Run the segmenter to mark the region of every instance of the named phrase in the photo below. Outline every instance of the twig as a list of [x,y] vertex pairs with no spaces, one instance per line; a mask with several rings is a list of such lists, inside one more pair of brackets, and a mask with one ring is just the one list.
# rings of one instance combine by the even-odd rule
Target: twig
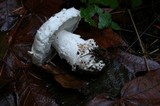
[[149,53],[150,54],[152,54],[160,50],[158,49],[155,50]]
[[159,41],[157,38],[156,40],[155,40],[149,45],[150,47]]
[[28,11],[26,10],[25,10],[21,18],[18,22],[14,30],[13,29],[13,33],[12,30],[9,34],[8,41],[9,47],[11,45],[14,37],[19,29],[20,26],[26,15]]
[[[14,30],[12,30],[14,31],[9,33],[8,42],[8,43],[9,48],[11,44],[13,40],[13,39],[17,32],[22,22],[28,11],[29,10],[25,10],[22,16],[22,17],[18,22]],[[1,76],[4,66],[4,62],[2,66],[0,69],[0,76]],[[8,48],[3,57],[4,60],[7,55],[9,50]]]
[[[146,34],[146,33],[148,30],[155,22],[159,17],[157,15],[156,19],[154,19],[148,27],[139,35],[140,37],[145,34]],[[139,39],[136,40],[130,45],[126,51],[128,51],[138,40]],[[131,14],[131,16],[132,16],[132,15]],[[132,19],[133,19],[133,18],[132,17]],[[132,23],[133,23],[133,22],[132,21]]]
[[145,63],[147,70],[148,71],[150,71],[149,67],[147,63],[146,52],[144,48],[139,34],[136,26],[131,13],[130,9],[128,9],[128,12],[129,14],[133,25],[138,39],[140,46],[144,55],[143,55]]
[[4,64],[3,64],[0,71],[0,77],[1,77],[4,66]]

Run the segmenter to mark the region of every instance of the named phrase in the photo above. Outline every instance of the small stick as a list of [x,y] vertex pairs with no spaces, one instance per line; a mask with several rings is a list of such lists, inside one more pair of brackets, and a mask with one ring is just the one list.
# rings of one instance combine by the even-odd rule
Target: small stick
[[[159,17],[157,15],[156,19],[154,19],[148,27],[139,35],[140,37],[144,34],[146,34],[146,33],[151,26],[156,22]],[[136,40],[130,45],[126,51],[128,51],[131,47],[132,46],[138,41],[138,39]],[[132,15],[130,16],[132,17]],[[129,9],[129,11],[130,11],[130,10]],[[131,15],[131,12],[130,13]],[[132,19],[133,19],[134,18],[132,18]]]
[[131,20],[135,30],[138,40],[140,44],[140,46],[144,55],[143,57],[144,57],[145,64],[148,72],[149,71],[150,71],[149,67],[147,63],[146,52],[144,48],[139,34],[136,26],[131,13],[130,9],[128,9],[128,12],[130,16]]
[[150,54],[152,54],[160,50],[158,49],[155,50],[149,53]]

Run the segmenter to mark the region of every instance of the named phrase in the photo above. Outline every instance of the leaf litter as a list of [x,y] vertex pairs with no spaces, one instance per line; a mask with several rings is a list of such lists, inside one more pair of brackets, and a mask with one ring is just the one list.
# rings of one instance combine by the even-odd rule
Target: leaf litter
[[[66,62],[63,62],[65,60],[58,60],[63,61],[58,64],[64,71],[64,73],[58,69],[57,70],[59,71],[51,70],[60,74],[56,77],[48,72],[42,68],[36,66],[31,63],[31,59],[27,52],[31,47],[36,31],[51,15],[57,12],[62,8],[65,3],[65,0],[56,1],[52,1],[48,0],[39,2],[27,0],[28,1],[22,1],[23,5],[32,13],[30,14],[27,13],[22,21],[19,25],[20,30],[17,30],[12,40],[12,44],[9,46],[8,53],[2,61],[1,59],[0,68],[1,72],[0,79],[0,88],[1,94],[0,99],[0,103],[4,105],[5,104],[13,106],[20,105],[28,106],[29,105],[53,105],[51,106],[66,105],[73,106],[78,105],[82,105],[86,104],[91,106],[112,105],[155,105],[160,104],[159,101],[160,94],[159,93],[159,71],[160,67],[159,63],[153,60],[147,59],[147,63],[151,70],[150,72],[147,72],[144,60],[143,62],[143,57],[137,56],[123,51],[120,49],[128,47],[127,43],[123,40],[121,36],[110,29],[106,30],[98,30],[94,28],[89,26],[85,23],[81,22],[79,27],[76,32],[77,33],[81,34],[83,38],[94,38],[99,45],[107,50],[104,56],[106,60],[107,66],[107,71],[101,73],[90,75],[90,76],[81,74],[71,73]],[[142,71],[146,71],[146,73],[138,76],[138,78],[135,74]],[[71,78],[71,80],[65,82],[65,77],[67,74],[67,78]],[[15,27],[14,26],[9,35],[12,34]],[[45,7],[49,1],[51,4]],[[0,45],[1,47],[6,43],[1,43]],[[39,9],[42,5],[44,8]],[[84,81],[89,83],[83,84]],[[0,54],[4,54],[1,50]],[[72,80],[72,76],[76,78]],[[75,80],[75,83],[70,81]],[[81,79],[80,83],[78,79]],[[80,86],[81,84],[84,86]]]
[[17,0],[3,0],[1,1],[0,2],[0,10],[1,8],[0,13],[0,24],[1,28],[0,26],[0,31],[8,31],[15,26],[16,23],[19,18],[19,15],[14,13],[13,10],[14,12],[14,8],[15,9],[19,6],[18,2],[15,1]]

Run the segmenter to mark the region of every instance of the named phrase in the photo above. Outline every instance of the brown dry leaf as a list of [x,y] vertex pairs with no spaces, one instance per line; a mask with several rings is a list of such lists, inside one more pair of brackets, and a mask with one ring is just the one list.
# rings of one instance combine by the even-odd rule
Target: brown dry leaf
[[[121,52],[120,57],[121,55],[121,59],[117,60],[124,65],[130,72],[134,72],[135,73],[139,71],[147,71],[147,70],[144,58],[142,57],[141,57],[127,53],[123,52]],[[160,69],[160,64],[158,62],[148,59],[147,58],[146,62],[150,70],[155,70]]]
[[0,98],[0,102],[1,106],[16,106],[16,103],[14,99],[16,99],[13,97],[15,97],[13,93],[9,93],[4,95],[3,94],[3,98]]
[[[9,85],[9,83],[14,81],[14,75],[12,71],[13,71],[12,67],[10,67],[11,63],[13,60],[14,59],[10,56],[12,55],[8,55],[8,58],[10,58],[10,61],[4,60],[3,60],[5,56],[6,56],[8,51],[8,47],[6,48],[6,45],[8,44],[1,43],[0,47],[3,47],[0,49],[4,51],[0,51],[0,57],[1,55],[0,60],[1,58],[0,63],[0,88],[7,85],[8,83]],[[5,47],[6,49],[4,49]]]
[[98,43],[97,44],[104,48],[114,47],[125,46],[127,45],[125,43],[120,36],[111,29],[109,29],[99,30],[93,27],[87,25],[86,23],[82,22],[81,22],[78,28],[75,33],[77,33],[81,35],[83,39],[84,38],[87,39],[91,38],[96,39],[94,40]]
[[148,59],[147,59],[145,64],[145,61],[143,57],[142,57],[127,53],[128,52],[124,52],[118,49],[114,50],[113,48],[113,50],[109,50],[108,55],[112,56],[112,58],[116,60],[118,63],[119,61],[119,64],[123,65],[128,71],[132,73],[136,73],[142,71],[148,71],[146,67],[146,66],[146,62],[148,66],[150,70],[155,70],[160,69],[160,64],[158,62]]
[[0,3],[0,31],[7,31],[14,27],[18,19],[18,15],[14,13],[13,14],[13,10],[17,8],[18,6],[18,2],[15,0],[1,0]]
[[101,94],[97,96],[88,103],[87,106],[120,106],[120,104],[119,104],[114,100],[110,100],[108,96],[106,95],[108,94],[103,93],[105,94]]
[[[44,73],[45,75],[44,69],[43,71],[37,67],[33,67],[29,65],[25,65],[30,63],[25,63],[18,60],[14,54],[13,52],[9,51],[8,55],[7,55],[5,60],[6,62],[2,71],[2,76],[0,76],[0,81],[2,81],[0,88],[0,94],[1,92],[0,99],[1,103],[4,103],[0,105],[10,104],[24,106],[41,106],[48,105],[57,106],[56,102],[55,104],[55,99],[51,97],[50,93],[47,91],[46,86],[47,84],[42,76]],[[14,101],[13,102],[12,96],[14,99]],[[12,98],[8,98],[9,97],[10,97]]]
[[41,16],[45,16],[49,17],[58,12],[62,9],[64,4],[67,0],[57,0],[59,1],[55,0],[22,0],[22,2],[26,8],[32,12],[32,13],[37,14]]
[[60,83],[62,87],[66,88],[79,89],[85,84],[85,81],[81,80],[66,72],[52,64],[48,64],[50,63],[43,65],[43,68],[47,70],[45,71],[47,71],[53,74],[56,81]]
[[5,57],[6,53],[8,50],[8,46],[6,36],[8,35],[4,34],[1,34],[0,32],[0,59],[3,59]]
[[19,105],[22,106],[36,106],[34,105],[39,106],[57,106],[59,105],[55,102],[54,95],[50,95],[50,94],[46,88],[47,84],[43,78],[41,76],[42,72],[44,74],[46,73],[44,73],[39,70],[39,72],[38,74],[36,70],[39,68],[35,68],[33,67],[32,69],[28,70],[20,70],[16,72],[17,74],[17,79],[18,79],[16,83],[16,87],[14,88],[16,88],[17,98],[20,98],[18,99],[17,100]]
[[120,36],[111,29],[104,29],[100,34],[95,37],[95,39],[99,45],[100,45],[105,48],[113,47],[126,46],[125,42],[124,42]]
[[[13,97],[9,95],[15,94],[13,95],[15,101],[16,101],[15,105],[31,106],[36,105],[40,106],[43,105],[48,105],[57,106],[56,102],[55,104],[55,99],[51,97],[50,93],[47,91],[46,86],[45,79],[41,78],[41,76],[46,73],[45,71],[33,65],[31,61],[31,57],[29,56],[27,52],[31,49],[32,43],[34,39],[34,36],[37,30],[40,26],[46,19],[45,17],[36,15],[27,15],[22,22],[24,24],[20,24],[19,30],[15,33],[13,39],[12,38],[12,43],[9,48],[8,53],[5,58],[4,61],[1,62],[0,67],[1,71],[0,82],[2,84],[0,87],[0,91],[1,91],[5,90],[6,85],[11,85],[12,88],[10,93],[6,88],[6,90],[6,91],[1,93],[0,97],[2,101],[7,101],[5,102],[1,102],[2,104],[0,105],[5,105],[8,101],[11,102],[13,100],[6,97]],[[12,35],[12,31],[8,34]],[[38,74],[43,73],[42,75]],[[14,33],[14,29],[13,27],[13,31]]]
[[121,91],[121,96],[120,98],[116,98],[114,99],[108,98],[107,94],[102,94],[97,96],[88,103],[89,106],[103,106],[107,105],[112,106],[119,105],[136,106],[153,106],[157,105],[158,106],[160,103],[160,91],[159,93],[160,87],[160,68],[159,70],[148,72],[145,76],[139,77],[131,81],[126,84],[125,85]]
[[159,70],[153,71],[152,71],[148,73],[144,76],[143,77],[139,77],[126,84],[123,88],[121,92],[122,99],[124,104],[133,105],[137,105],[152,106],[159,105],[160,103],[160,91],[159,93],[160,87],[160,68]]

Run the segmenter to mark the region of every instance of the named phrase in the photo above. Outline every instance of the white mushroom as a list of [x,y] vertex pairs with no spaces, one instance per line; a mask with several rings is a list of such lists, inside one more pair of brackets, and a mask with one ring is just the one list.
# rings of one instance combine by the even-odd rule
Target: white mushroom
[[91,39],[85,40],[80,37],[80,35],[75,34],[71,33],[76,29],[81,18],[80,16],[80,12],[74,8],[69,8],[71,9],[64,9],[60,12],[56,14],[43,24],[37,32],[35,38],[31,51],[28,53],[32,54],[32,60],[34,64],[41,66],[45,61],[52,56],[53,47],[56,51],[57,51],[60,57],[64,59],[72,66],[73,70],[77,67],[80,69],[93,72],[94,71],[101,71],[105,64],[102,60],[97,60],[95,56],[92,53],[92,51],[98,47],[93,39]]

